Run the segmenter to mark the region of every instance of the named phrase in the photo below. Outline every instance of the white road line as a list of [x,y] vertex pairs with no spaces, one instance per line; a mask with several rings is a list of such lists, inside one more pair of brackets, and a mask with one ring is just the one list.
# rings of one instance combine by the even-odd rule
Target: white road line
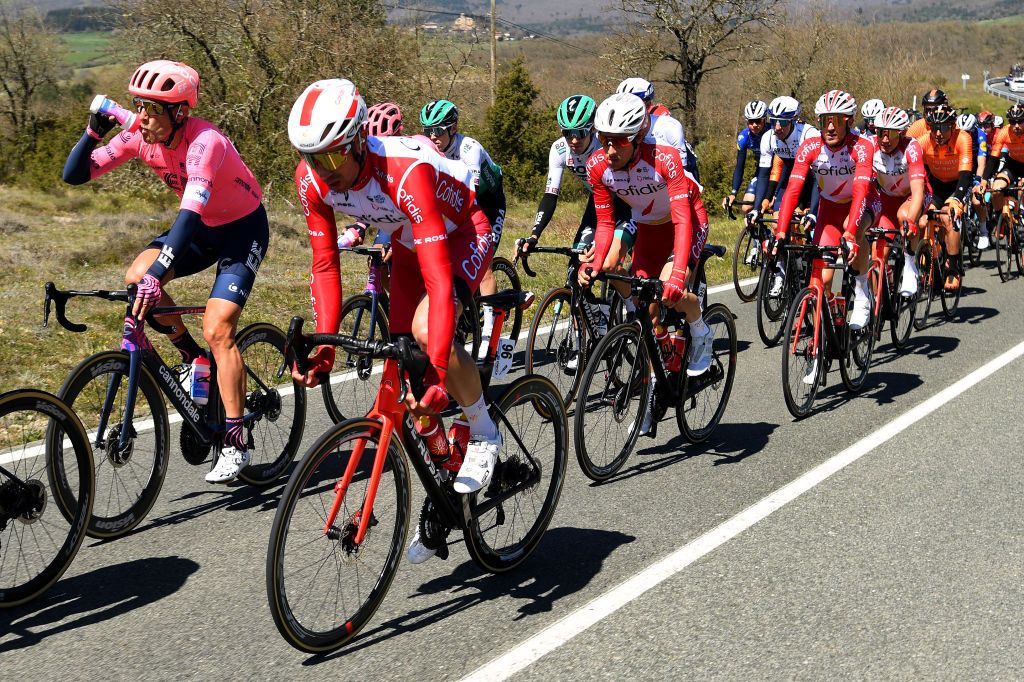
[[637,575],[613,588],[467,676],[466,681],[505,680],[569,641],[638,597],[762,520],[941,407],[1011,362],[1024,355],[1024,341],[918,405],[902,415],[748,508],[649,567]]

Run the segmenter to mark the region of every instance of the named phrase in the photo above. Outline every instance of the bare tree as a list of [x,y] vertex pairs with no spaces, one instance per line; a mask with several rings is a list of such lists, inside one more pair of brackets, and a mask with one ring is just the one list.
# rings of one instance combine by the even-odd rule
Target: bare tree
[[771,27],[783,9],[783,0],[616,0],[616,6],[627,17],[627,27],[613,37],[614,58],[623,69],[654,75],[667,65],[669,72],[655,79],[677,87],[680,99],[672,104],[680,110],[684,124],[692,130],[696,119],[699,87],[706,75],[744,62],[763,58],[762,36],[758,29]]
[[44,92],[55,93],[63,62],[63,46],[54,34],[43,25],[42,17],[32,9],[19,9],[9,2],[1,2],[0,7],[0,116],[9,124],[8,133],[18,138],[19,146],[33,147],[41,125],[47,112],[41,100]]

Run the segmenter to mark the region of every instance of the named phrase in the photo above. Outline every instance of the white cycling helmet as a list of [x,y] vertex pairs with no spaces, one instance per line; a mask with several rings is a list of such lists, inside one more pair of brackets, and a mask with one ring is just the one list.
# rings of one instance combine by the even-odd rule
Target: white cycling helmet
[[646,120],[646,105],[640,97],[629,93],[617,93],[605,99],[598,107],[595,116],[594,125],[596,130],[600,133],[619,136],[635,136],[643,130]]
[[642,99],[645,103],[651,101],[654,96],[654,85],[645,79],[637,77],[632,77],[626,79],[621,82],[616,89],[616,93],[627,93],[635,95]]
[[768,107],[769,116],[775,118],[795,120],[800,113],[801,108],[799,101],[792,97],[786,96],[779,96],[772,100]]
[[909,116],[905,110],[895,106],[892,106],[885,109],[875,117],[874,123],[877,130],[906,130],[910,124]]
[[995,128],[1000,128],[1004,125],[1004,121],[1003,116],[995,115],[993,120],[993,124]]
[[291,144],[302,153],[313,154],[351,143],[359,133],[367,119],[367,108],[365,102],[354,84],[346,79],[328,79],[315,82],[308,86],[294,103],[288,119],[288,133]]
[[973,114],[965,113],[958,117],[957,122],[957,126],[958,128],[967,132],[973,131],[977,124],[977,119]]
[[767,111],[767,105],[762,100],[755,100],[748,102],[744,108],[744,117],[748,120],[755,120],[765,118]]
[[864,118],[869,121],[873,121],[885,108],[883,101],[879,99],[869,99],[861,106],[861,113]]
[[854,116],[857,110],[855,98],[850,94],[844,91],[836,89],[837,90],[831,90],[821,96],[815,104],[815,116],[819,116],[837,114],[848,116]]

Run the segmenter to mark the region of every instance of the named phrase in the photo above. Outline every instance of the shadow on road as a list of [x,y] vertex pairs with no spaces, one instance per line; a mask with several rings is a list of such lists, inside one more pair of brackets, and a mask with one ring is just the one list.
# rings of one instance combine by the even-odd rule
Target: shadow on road
[[[636,454],[640,456],[655,454],[673,453],[662,458],[643,461],[637,463],[609,481],[620,481],[642,474],[661,469],[687,459],[703,455],[711,455],[717,457],[713,461],[714,466],[738,463],[750,456],[764,450],[772,432],[778,428],[778,424],[758,422],[756,423],[732,423],[720,425],[707,441],[697,444],[692,444],[681,435],[676,436],[668,442],[637,450]],[[673,419],[662,422],[659,428],[673,428]]]
[[879,372],[871,369],[860,392],[852,393],[847,390],[840,379],[838,371],[831,372],[829,377],[830,385],[818,394],[819,403],[812,414],[828,412],[854,400],[874,399],[879,405],[892,404],[900,396],[908,394],[924,384],[919,375],[910,373]]
[[999,314],[998,310],[989,307],[967,306],[959,306],[957,313],[957,321],[963,323],[976,324],[992,318]]
[[636,537],[615,531],[567,527],[549,529],[535,552],[524,565],[508,573],[498,574],[481,573],[481,569],[472,561],[466,561],[447,574],[424,583],[410,597],[410,601],[434,595],[449,596],[446,600],[421,608],[413,608],[401,616],[381,623],[375,628],[365,631],[354,644],[328,655],[314,655],[304,661],[304,665],[317,665],[343,655],[374,646],[383,641],[436,624],[480,604],[508,596],[523,602],[512,620],[520,620],[533,615],[550,612],[558,600],[583,590],[601,570],[604,560],[620,547],[634,541]]
[[[100,569],[60,581],[40,599],[22,607],[0,612],[0,648],[0,653],[32,646],[50,636],[113,619],[131,611],[148,606],[178,591],[199,567],[199,563],[176,556],[168,556],[136,560]],[[119,635],[112,631],[110,639],[111,655],[116,656]]]
[[937,336],[912,333],[903,349],[896,349],[891,343],[887,344],[876,350],[872,358],[872,367],[869,377],[876,367],[893,362],[906,355],[917,355],[926,357],[930,359],[938,359],[954,351],[960,344],[960,339],[956,337]]

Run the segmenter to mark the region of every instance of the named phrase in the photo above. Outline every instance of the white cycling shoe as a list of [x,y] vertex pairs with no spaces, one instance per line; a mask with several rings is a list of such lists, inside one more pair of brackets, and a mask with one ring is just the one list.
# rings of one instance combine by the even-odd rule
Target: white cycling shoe
[[818,361],[816,358],[811,364],[802,380],[805,385],[813,386],[817,379],[818,373]]
[[855,296],[851,312],[848,319],[848,324],[852,330],[858,331],[864,328],[869,322],[871,303],[867,296]]
[[490,483],[500,450],[503,444],[503,440],[500,433],[493,439],[485,439],[477,437],[472,437],[468,445],[466,455],[457,475],[453,486],[456,493],[467,494],[479,491]]
[[978,248],[981,252],[990,248],[990,239],[988,235],[979,235],[978,244]]
[[406,553],[408,561],[413,564],[420,564],[425,562],[436,555],[436,549],[431,549],[425,546],[422,542],[420,536],[419,524],[417,524],[416,531]]
[[215,467],[204,477],[207,482],[216,484],[229,482],[237,478],[241,470],[251,462],[251,453],[247,451],[240,451],[231,446],[222,448]]
[[699,376],[708,370],[711,366],[713,351],[714,334],[709,327],[707,333],[700,335],[692,335],[688,356],[688,364],[686,372],[688,376]]

